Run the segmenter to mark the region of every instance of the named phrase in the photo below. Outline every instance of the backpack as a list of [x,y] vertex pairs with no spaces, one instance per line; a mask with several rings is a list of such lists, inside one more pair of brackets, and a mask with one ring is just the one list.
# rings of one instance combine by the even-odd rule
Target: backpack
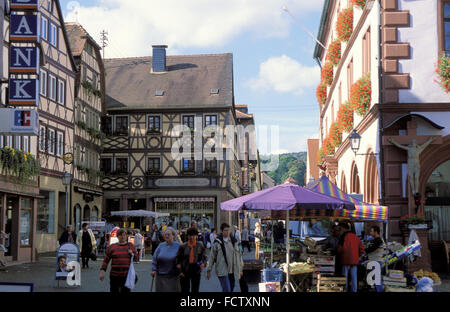
[[[215,242],[218,242],[221,248],[222,252],[223,253],[225,262],[227,265],[228,267],[228,262],[226,254],[226,250],[224,245],[223,234],[219,234],[219,236],[217,237]],[[235,246],[236,240],[231,234],[230,237],[233,247]]]

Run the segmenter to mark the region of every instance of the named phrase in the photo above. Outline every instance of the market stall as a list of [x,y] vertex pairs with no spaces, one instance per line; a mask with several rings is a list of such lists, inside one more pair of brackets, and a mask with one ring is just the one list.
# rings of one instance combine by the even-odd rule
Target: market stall
[[288,292],[292,290],[296,291],[290,280],[290,242],[289,219],[289,210],[330,210],[355,209],[353,203],[326,195],[310,190],[289,182],[254,193],[221,203],[221,209],[229,211],[250,210],[268,210],[282,212],[286,217],[286,282],[284,288]]

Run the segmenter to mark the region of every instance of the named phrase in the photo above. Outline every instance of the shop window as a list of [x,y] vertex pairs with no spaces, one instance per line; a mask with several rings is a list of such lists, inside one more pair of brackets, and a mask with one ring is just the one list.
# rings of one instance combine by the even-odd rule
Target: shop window
[[99,217],[99,210],[97,206],[94,206],[92,210],[91,219],[92,220],[97,221]]
[[55,233],[54,225],[55,215],[55,192],[41,191],[39,194],[45,198],[38,198],[38,205],[36,231],[38,233],[47,234],[51,234]]
[[21,200],[20,219],[20,245],[23,246],[27,246],[31,245],[31,232],[32,210],[32,200],[28,198],[22,198]]

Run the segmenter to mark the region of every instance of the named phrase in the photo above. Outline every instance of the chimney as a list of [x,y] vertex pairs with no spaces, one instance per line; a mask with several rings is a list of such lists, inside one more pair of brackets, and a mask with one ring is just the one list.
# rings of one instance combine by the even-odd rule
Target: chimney
[[165,72],[166,70],[166,51],[167,45],[153,45],[152,67],[154,73]]

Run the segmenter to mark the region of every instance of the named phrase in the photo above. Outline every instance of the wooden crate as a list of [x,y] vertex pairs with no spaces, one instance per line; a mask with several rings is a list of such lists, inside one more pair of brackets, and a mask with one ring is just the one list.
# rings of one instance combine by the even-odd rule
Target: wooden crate
[[344,277],[329,277],[323,276],[320,274],[318,274],[317,279],[317,292],[345,292],[346,278]]

